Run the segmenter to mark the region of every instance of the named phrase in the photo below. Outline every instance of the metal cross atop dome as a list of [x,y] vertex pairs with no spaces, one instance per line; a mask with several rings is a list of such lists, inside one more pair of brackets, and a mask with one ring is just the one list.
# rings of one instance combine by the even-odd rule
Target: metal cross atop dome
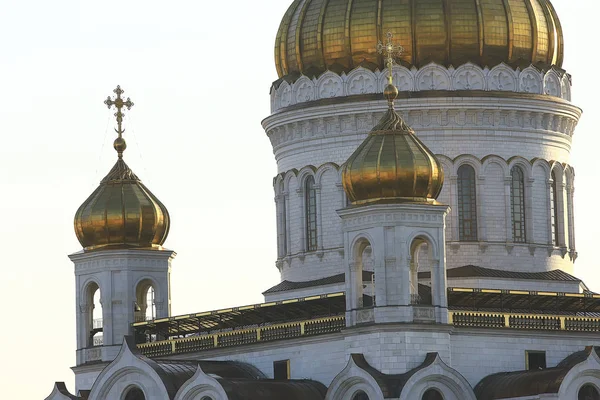
[[122,125],[124,114],[121,108],[126,107],[129,111],[134,104],[129,97],[125,100],[122,99],[121,96],[124,92],[118,85],[114,92],[116,94],[116,98],[113,100],[109,95],[104,102],[108,107],[110,109],[113,105],[118,111],[114,114],[117,120],[118,128],[114,130],[119,134],[120,139],[125,130],[122,129]]
[[386,65],[388,69],[388,82],[391,86],[393,84],[393,80],[392,67],[396,56],[400,56],[404,49],[402,46],[395,46],[392,40],[393,36],[392,32],[388,32],[386,36],[387,36],[387,43],[383,44],[380,40],[377,46],[377,50],[379,54],[383,54],[386,59]]

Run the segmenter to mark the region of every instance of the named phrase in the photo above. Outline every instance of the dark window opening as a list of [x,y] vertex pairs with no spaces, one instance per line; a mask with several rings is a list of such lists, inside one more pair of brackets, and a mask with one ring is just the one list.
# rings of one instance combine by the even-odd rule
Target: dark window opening
[[125,400],[145,400],[145,397],[143,392],[138,388],[133,388],[128,391],[126,397],[125,395]]
[[358,391],[352,398],[352,400],[369,400],[369,399],[368,395],[364,392],[362,391]]
[[307,251],[317,251],[317,222],[316,191],[314,178],[311,176],[307,178],[305,186],[305,198],[306,238]]
[[527,351],[527,370],[541,370],[546,368],[546,353],[541,351]]
[[439,391],[435,389],[428,389],[424,394],[422,398],[422,400],[444,400],[443,397]]
[[520,167],[514,166],[511,171],[511,206],[512,218],[513,238],[514,242],[521,243],[526,243],[526,232],[525,199],[525,194],[524,175],[523,171]]
[[600,400],[600,393],[596,387],[590,384],[586,384],[579,390],[578,395],[578,400]]
[[289,360],[283,360],[281,361],[277,361],[273,362],[274,379],[277,380],[286,380],[290,379],[290,364]]
[[476,194],[475,171],[470,165],[462,165],[458,170],[458,206],[459,228],[459,241],[477,241],[478,237],[477,232],[477,213]]

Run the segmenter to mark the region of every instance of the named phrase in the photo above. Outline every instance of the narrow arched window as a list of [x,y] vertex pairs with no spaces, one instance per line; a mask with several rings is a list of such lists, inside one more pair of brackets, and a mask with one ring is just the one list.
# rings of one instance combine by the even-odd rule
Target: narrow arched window
[[590,384],[587,384],[582,387],[581,388],[578,393],[578,400],[600,400],[600,393],[596,387]]
[[478,241],[477,230],[477,214],[476,195],[475,172],[472,166],[468,165],[462,165],[458,170],[458,208],[459,230],[459,240],[464,241]]
[[513,239],[514,242],[522,243],[526,243],[525,201],[524,188],[524,175],[523,171],[520,167],[516,166],[511,169],[511,209],[512,217]]
[[550,205],[551,217],[552,239],[554,246],[559,246],[559,236],[558,229],[559,231],[558,222],[558,212],[557,205],[558,207],[557,187],[557,183],[556,176],[553,170],[551,174],[552,183],[550,187]]
[[287,256],[287,223],[286,219],[287,217],[287,213],[285,203],[285,199],[283,182],[282,181],[278,191],[281,195],[280,214],[281,212],[281,223],[280,227],[281,231],[279,236],[281,239],[281,256],[283,257]]
[[305,188],[305,208],[306,230],[306,243],[307,251],[317,251],[317,222],[316,191],[314,178],[310,176],[306,179]]
[[444,400],[443,397],[439,391],[435,389],[428,389],[424,394],[422,398],[422,400]]
[[125,400],[145,400],[145,396],[142,390],[136,387],[129,389],[124,399]]
[[357,394],[356,392],[352,398],[352,400],[369,400],[369,398],[367,394],[363,391],[358,391]]
[[102,346],[104,342],[103,339],[103,313],[101,301],[101,292],[97,285],[93,285],[92,289],[92,328],[90,331],[90,346]]

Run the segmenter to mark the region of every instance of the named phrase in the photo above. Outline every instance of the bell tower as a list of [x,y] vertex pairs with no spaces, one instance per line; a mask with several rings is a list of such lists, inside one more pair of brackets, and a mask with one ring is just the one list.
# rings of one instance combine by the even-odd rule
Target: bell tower
[[89,389],[102,368],[116,357],[125,336],[133,333],[132,324],[143,320],[170,317],[170,271],[175,252],[162,247],[169,233],[170,219],[167,209],[136,176],[123,159],[126,143],[123,137],[123,108],[131,109],[133,103],[129,98],[125,100],[120,96],[125,92],[117,85],[115,98],[108,97],[105,104],[116,109],[117,137],[113,144],[118,156],[116,163],[97,188],[77,210],[74,220],[75,234],[84,249],[69,256],[75,267],[76,301],[77,351],[75,371],[77,391]]

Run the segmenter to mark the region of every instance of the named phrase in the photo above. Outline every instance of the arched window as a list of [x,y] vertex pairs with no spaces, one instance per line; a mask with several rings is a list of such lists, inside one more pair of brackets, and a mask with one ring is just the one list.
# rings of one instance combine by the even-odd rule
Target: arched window
[[559,246],[559,236],[558,229],[559,231],[558,220],[558,212],[557,205],[558,207],[557,186],[557,182],[556,178],[555,171],[552,171],[551,175],[552,183],[550,187],[551,224],[552,232],[552,239],[554,246]]
[[101,292],[99,288],[96,284],[92,284],[89,289],[90,291],[90,296],[92,300],[91,327],[89,331],[89,346],[103,346],[103,313],[101,301]]
[[422,398],[422,400],[444,400],[443,397],[439,391],[435,389],[428,389],[424,394]]
[[600,400],[600,394],[597,388],[594,386],[590,384],[586,384],[579,390],[578,395],[578,400]]
[[357,394],[356,392],[352,398],[352,400],[369,400],[369,398],[367,394],[363,391],[358,391]]
[[129,389],[124,399],[125,400],[145,400],[145,398],[144,394],[142,390],[136,387]]
[[464,164],[458,170],[458,208],[459,230],[459,241],[478,241],[477,230],[477,214],[476,195],[475,172],[472,166]]
[[306,180],[305,187],[305,207],[306,229],[306,245],[307,251],[317,251],[317,220],[316,197],[315,181],[313,177],[309,176]]
[[156,304],[156,291],[151,280],[143,280],[138,285],[136,289],[136,302],[134,306],[135,320],[136,322],[140,322],[157,319],[158,318]]
[[522,243],[526,243],[525,200],[524,192],[525,188],[524,183],[524,175],[523,171],[520,167],[516,166],[511,169],[511,209],[512,217],[513,239],[514,242]]
[[280,241],[281,257],[285,257],[287,254],[287,224],[286,217],[287,219],[286,205],[286,201],[284,193],[284,184],[282,181],[280,184],[280,193],[281,197],[280,204],[280,234],[279,232]]

